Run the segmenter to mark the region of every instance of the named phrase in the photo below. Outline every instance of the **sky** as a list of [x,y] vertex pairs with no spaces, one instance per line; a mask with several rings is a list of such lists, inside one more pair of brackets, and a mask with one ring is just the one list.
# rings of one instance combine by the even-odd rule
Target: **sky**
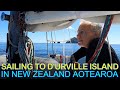
[[[52,32],[53,36],[53,40],[57,39],[55,40],[57,41],[63,41],[68,40],[73,37],[76,37],[77,31],[78,28],[80,23],[80,19],[79,19],[69,27],[66,29],[58,30],[54,32]],[[120,44],[120,24],[115,24],[111,25],[111,26],[110,30],[108,34],[109,43],[112,44]],[[28,32],[28,36],[30,37],[34,44],[35,43],[46,43],[46,32],[36,32],[34,33]],[[0,19],[0,42],[6,42],[6,35],[8,31],[8,21],[1,21],[1,18]],[[10,11],[0,11],[0,17],[1,17],[1,13],[4,12],[4,13],[9,15],[10,13]],[[51,32],[48,32],[48,40],[52,40],[51,37]]]

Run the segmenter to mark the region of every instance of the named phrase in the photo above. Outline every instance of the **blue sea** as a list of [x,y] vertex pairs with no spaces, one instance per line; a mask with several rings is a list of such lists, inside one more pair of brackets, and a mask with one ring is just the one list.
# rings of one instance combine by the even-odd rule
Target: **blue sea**
[[[34,46],[35,56],[42,57],[47,57],[49,53],[50,54],[60,54],[65,56],[65,55],[69,56],[80,48],[78,45],[79,44],[75,44],[63,43],[53,43],[55,44],[49,43],[48,46],[48,50],[47,48],[47,44],[45,43],[34,43]],[[6,43],[2,43],[4,42],[0,43],[0,55],[5,55],[6,53],[5,49],[6,51]],[[114,49],[116,51],[117,55],[119,58],[120,60],[120,44],[111,44],[111,45]]]

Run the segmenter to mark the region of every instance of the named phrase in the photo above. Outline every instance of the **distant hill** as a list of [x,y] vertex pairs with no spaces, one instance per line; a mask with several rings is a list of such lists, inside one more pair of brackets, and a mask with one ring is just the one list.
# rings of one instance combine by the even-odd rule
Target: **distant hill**
[[78,41],[76,37],[74,37],[72,38],[68,41],[65,43],[70,43],[70,41],[71,39],[71,43],[79,43],[78,42]]

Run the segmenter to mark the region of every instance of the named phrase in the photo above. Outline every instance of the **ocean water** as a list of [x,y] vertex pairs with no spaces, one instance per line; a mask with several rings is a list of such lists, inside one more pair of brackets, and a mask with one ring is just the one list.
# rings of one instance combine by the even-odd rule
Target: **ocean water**
[[[35,56],[40,57],[47,57],[49,53],[50,54],[58,54],[66,56],[69,56],[80,48],[78,45],[79,44],[71,44],[67,43],[65,44],[60,43],[56,43],[52,44],[50,43],[49,42],[48,47],[46,43],[34,43],[34,49],[35,53],[34,51],[35,55]],[[6,48],[6,43],[0,43],[0,55],[5,55],[6,54],[6,50],[5,52]],[[113,47],[117,54],[117,55],[119,58],[120,60],[120,44],[112,44],[111,46]]]

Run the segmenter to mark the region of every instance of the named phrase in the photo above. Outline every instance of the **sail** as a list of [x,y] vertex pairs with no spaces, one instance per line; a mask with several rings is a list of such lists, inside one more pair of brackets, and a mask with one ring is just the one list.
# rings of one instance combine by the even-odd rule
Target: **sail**
[[32,32],[36,32],[40,31],[41,32],[45,32],[57,30],[61,30],[68,27],[72,25],[76,20],[71,20],[69,21],[60,21],[47,23],[41,24],[34,24],[30,25],[30,24],[26,26],[26,31]]
[[120,23],[120,11],[29,11],[25,13],[25,21],[27,25],[27,26],[26,30],[30,32],[34,32],[41,31],[45,32],[48,31],[59,30],[64,29],[70,26],[78,19],[82,19],[94,22],[100,23],[104,23],[105,21],[106,15],[109,15],[114,14],[114,17],[113,24]]

